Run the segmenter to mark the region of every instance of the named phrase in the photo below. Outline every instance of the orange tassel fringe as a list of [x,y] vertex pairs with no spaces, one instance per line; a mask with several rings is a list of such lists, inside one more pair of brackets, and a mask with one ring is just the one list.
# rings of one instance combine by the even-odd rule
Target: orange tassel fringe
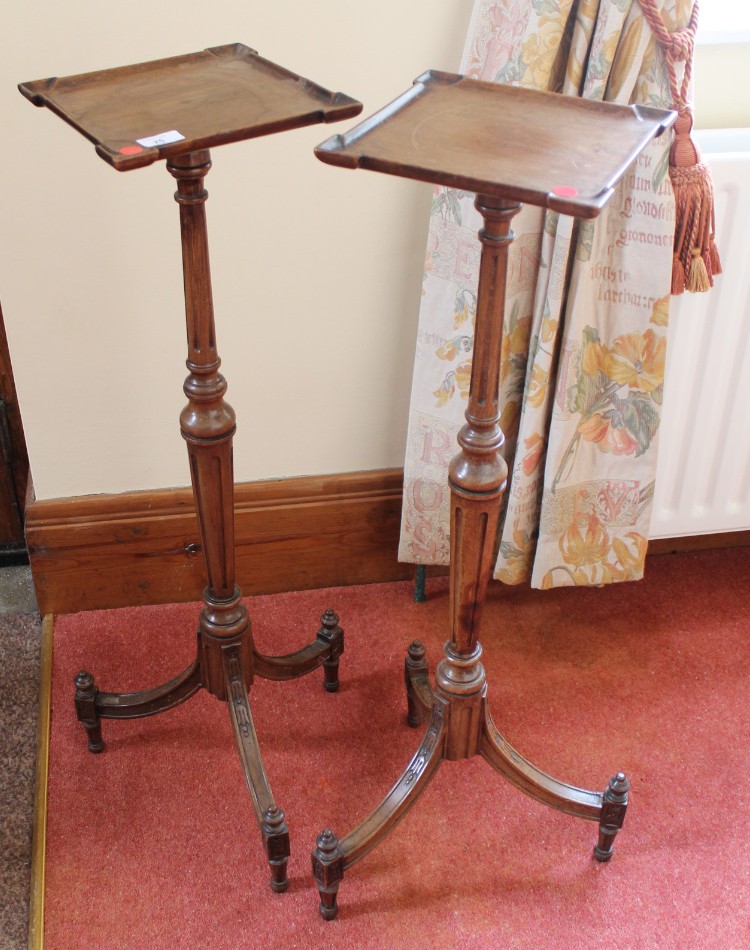
[[708,167],[701,162],[698,149],[690,137],[693,116],[686,109],[679,116],[675,125],[675,136],[670,153],[670,173],[675,199],[675,231],[671,293],[676,296],[684,292],[706,292],[712,287],[714,276],[721,273],[721,265],[714,238],[714,204],[713,185]]
[[[693,121],[687,104],[692,70],[692,61],[699,14],[698,0],[694,1],[689,21],[685,27],[670,34],[660,9],[659,0],[639,0],[642,11],[664,54],[673,104],[679,115],[674,127],[675,135],[669,158],[669,170],[675,198],[675,228],[671,293],[677,296],[685,291],[702,292],[710,289],[715,276],[722,272],[714,237],[715,232],[713,187],[708,167],[700,161],[700,153],[690,137]],[[685,62],[682,81],[678,83],[676,62]]]

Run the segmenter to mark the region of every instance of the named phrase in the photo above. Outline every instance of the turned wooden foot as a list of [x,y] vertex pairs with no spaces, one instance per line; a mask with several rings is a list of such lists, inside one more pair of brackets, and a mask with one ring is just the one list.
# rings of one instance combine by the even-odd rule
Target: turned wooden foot
[[339,625],[339,617],[332,609],[328,609],[321,617],[321,626],[314,641],[297,652],[281,656],[267,656],[254,651],[253,658],[254,673],[266,679],[278,681],[295,679],[308,673],[322,665],[324,673],[323,687],[329,692],[336,692],[339,687],[338,675],[340,658],[344,650],[344,631]]
[[599,837],[593,853],[597,861],[606,862],[612,858],[614,839],[623,825],[628,802],[628,791],[631,785],[623,772],[619,772],[611,778],[603,794],[564,783],[548,775],[528,761],[507,742],[497,729],[485,703],[484,726],[480,750],[486,761],[496,770],[526,794],[560,811],[599,823]]
[[414,640],[408,647],[404,670],[407,701],[407,722],[411,727],[416,728],[422,724],[433,703],[433,695],[429,680],[429,673],[425,648],[420,640]]
[[260,825],[264,848],[268,861],[271,873],[270,885],[272,890],[278,894],[288,889],[287,866],[290,854],[290,848],[289,835],[283,810],[274,804],[265,811]]
[[603,795],[603,801],[599,826],[598,844],[594,847],[593,854],[596,860],[602,862],[608,862],[612,856],[615,837],[623,825],[627,808],[630,783],[623,772],[619,772],[611,778]]
[[344,857],[340,849],[338,837],[329,829],[325,829],[317,838],[316,848],[312,855],[312,867],[320,898],[319,913],[326,920],[331,920],[335,918],[338,912],[337,896],[340,883],[343,878],[344,870]]
[[344,630],[338,625],[339,617],[332,609],[328,609],[321,618],[321,627],[317,634],[317,639],[327,647],[327,654],[323,661],[324,679],[324,688],[329,692],[337,692],[339,687],[339,667],[340,657],[344,650]]
[[103,751],[104,747],[101,731],[101,722],[96,707],[96,699],[99,691],[94,682],[93,675],[82,669],[74,678],[75,692],[75,706],[78,720],[82,723],[87,735],[89,752],[96,753]]
[[109,693],[98,690],[91,674],[85,671],[79,672],[73,680],[76,688],[74,698],[77,717],[87,731],[89,749],[93,752],[101,752],[105,746],[101,736],[101,719],[133,719],[154,715],[172,708],[187,700],[199,690],[202,684],[199,664],[197,659],[184,671],[166,683],[150,689],[129,693]]

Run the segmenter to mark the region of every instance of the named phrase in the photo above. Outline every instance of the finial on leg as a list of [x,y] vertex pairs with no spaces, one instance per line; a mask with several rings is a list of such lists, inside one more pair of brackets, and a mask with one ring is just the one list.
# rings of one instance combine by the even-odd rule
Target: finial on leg
[[596,861],[607,862],[612,858],[614,839],[623,825],[628,803],[628,794],[630,783],[623,772],[619,772],[610,779],[604,795],[599,827],[598,842],[593,851]]
[[289,836],[284,813],[277,805],[273,804],[265,811],[261,825],[261,831],[263,838],[263,842],[271,872],[270,886],[273,891],[279,893],[287,890],[289,883],[287,876],[287,865],[290,854]]
[[339,840],[330,829],[326,829],[317,837],[316,848],[312,855],[312,867],[320,897],[319,911],[324,920],[333,920],[338,913],[337,898],[338,889],[344,873],[343,856],[339,847]]
[[101,732],[101,722],[96,709],[96,698],[99,692],[94,682],[93,675],[82,669],[74,678],[75,692],[74,699],[77,717],[84,727],[88,738],[88,749],[93,753],[100,753],[104,748]]
[[428,671],[428,665],[425,658],[426,650],[422,642],[415,638],[408,647],[404,670],[408,710],[407,715],[408,724],[415,728],[422,724],[424,719],[424,713],[423,708],[416,696],[413,681],[413,677],[418,674],[427,675]]
[[329,692],[336,692],[339,687],[339,680],[338,676],[340,656],[344,651],[344,631],[339,625],[339,616],[329,607],[321,617],[321,627],[317,634],[317,638],[329,644],[330,648],[329,657],[323,662],[324,676],[324,688]]

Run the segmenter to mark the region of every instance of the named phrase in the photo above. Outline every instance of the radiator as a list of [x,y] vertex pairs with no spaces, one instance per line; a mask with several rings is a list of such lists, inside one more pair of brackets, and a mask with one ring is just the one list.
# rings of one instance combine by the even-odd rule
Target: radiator
[[711,170],[716,192],[717,241],[724,273],[716,279],[714,288],[707,294],[686,294],[672,300],[665,385],[654,502],[650,534],[652,538],[681,536],[750,529],[750,128],[697,133],[697,138]]

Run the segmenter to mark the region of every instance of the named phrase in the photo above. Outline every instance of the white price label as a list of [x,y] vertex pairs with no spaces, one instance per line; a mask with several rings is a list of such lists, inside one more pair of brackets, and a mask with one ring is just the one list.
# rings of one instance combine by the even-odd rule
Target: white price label
[[171,130],[160,134],[136,140],[138,144],[146,148],[152,148],[159,147],[181,141],[186,137],[176,130]]

